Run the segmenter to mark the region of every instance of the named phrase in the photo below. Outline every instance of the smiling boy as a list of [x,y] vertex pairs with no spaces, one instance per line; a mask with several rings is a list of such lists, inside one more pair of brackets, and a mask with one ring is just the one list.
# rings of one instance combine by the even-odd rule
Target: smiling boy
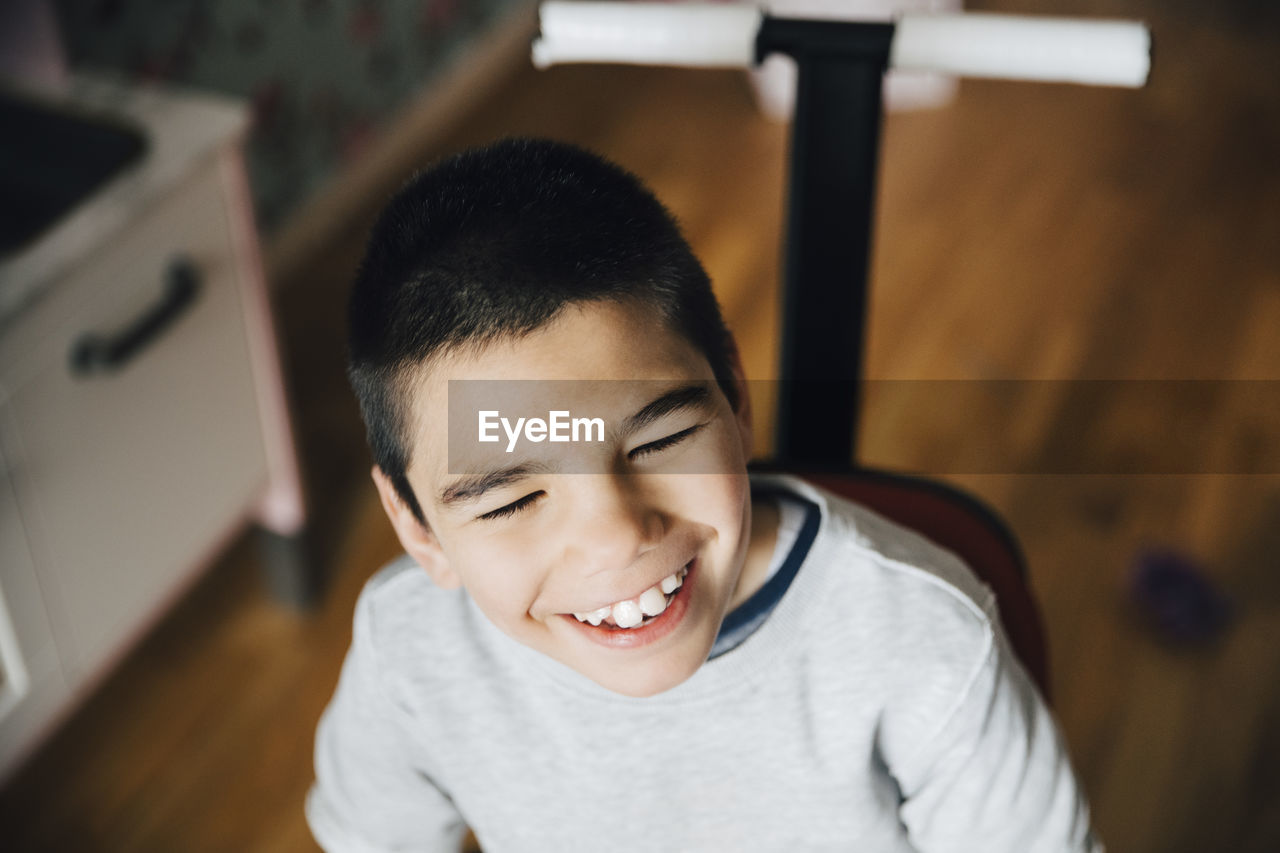
[[[789,478],[749,478],[750,408],[736,353],[704,274],[666,211],[633,177],[584,151],[550,142],[514,140],[464,153],[417,177],[392,201],[375,227],[351,300],[351,377],[368,426],[377,490],[407,555],[375,576],[362,594],[342,679],[317,732],[316,779],[306,811],[317,840],[329,850],[449,850],[469,824],[486,850],[765,850],[974,851],[1101,850],[1088,833],[1088,814],[1052,719],[1002,639],[991,596],[953,556],[861,509]],[[481,442],[485,412],[583,412],[602,421],[601,442]]]
[[[706,659],[726,611],[756,590],[770,551],[768,513],[756,513],[757,529],[748,534],[753,516],[745,469],[750,427],[745,404],[733,411],[698,350],[637,304],[603,302],[567,306],[545,325],[517,339],[495,342],[474,353],[445,355],[415,386],[416,451],[406,475],[428,521],[424,526],[382,472],[374,475],[388,514],[406,550],[442,589],[463,586],[480,611],[504,633],[617,693],[643,697],[667,690],[687,679]],[[572,447],[573,460],[538,463],[471,440],[466,429],[446,430],[427,413],[454,413],[448,385],[473,381],[480,394],[497,381],[489,399],[507,399],[505,380],[527,380],[522,396],[545,396],[619,426],[605,443]],[[660,612],[624,631],[617,622],[640,617],[641,596],[664,582],[681,586],[662,598]],[[574,617],[611,607],[598,626]],[[459,421],[474,424],[469,409]]]

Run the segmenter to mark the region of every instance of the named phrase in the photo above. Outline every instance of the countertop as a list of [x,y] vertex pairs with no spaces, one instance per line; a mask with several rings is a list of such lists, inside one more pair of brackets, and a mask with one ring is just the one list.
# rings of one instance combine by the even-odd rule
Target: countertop
[[147,136],[147,149],[137,162],[121,171],[25,248],[0,260],[0,333],[95,249],[111,239],[148,206],[167,194],[200,162],[215,155],[222,146],[241,137],[249,125],[249,112],[244,103],[233,98],[164,86],[128,84],[106,76],[75,75],[61,91],[15,92],[53,106],[64,106],[83,115],[98,115],[132,123]]

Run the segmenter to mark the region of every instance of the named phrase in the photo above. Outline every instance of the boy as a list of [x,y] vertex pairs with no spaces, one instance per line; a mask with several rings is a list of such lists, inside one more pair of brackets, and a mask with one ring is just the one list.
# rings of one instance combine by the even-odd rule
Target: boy
[[[408,556],[372,578],[357,605],[353,641],[337,691],[317,730],[316,783],[306,803],[311,830],[328,850],[455,850],[468,824],[485,850],[634,850],[1097,851],[1083,800],[1052,719],[1003,639],[989,592],[952,555],[862,509],[790,478],[747,478],[751,415],[737,355],[704,273],[667,212],[632,176],[582,150],[550,142],[512,139],[454,157],[407,184],[376,224],[351,299],[350,375],[368,427],[376,489]],[[568,412],[582,415],[590,440],[544,442]]]

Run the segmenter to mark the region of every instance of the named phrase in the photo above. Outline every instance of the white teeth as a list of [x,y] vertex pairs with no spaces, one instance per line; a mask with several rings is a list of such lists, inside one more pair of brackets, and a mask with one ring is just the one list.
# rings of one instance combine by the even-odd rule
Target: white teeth
[[643,620],[644,615],[638,603],[634,601],[623,601],[612,606],[613,619],[620,628],[629,628],[639,625]]
[[647,616],[656,616],[662,613],[666,609],[667,603],[666,597],[656,584],[642,593],[638,600],[638,605],[643,614]]
[[657,584],[646,590],[636,599],[628,600],[605,606],[593,611],[572,613],[577,620],[597,627],[603,622],[611,617],[614,624],[621,628],[631,628],[641,624],[644,618],[657,616],[664,612],[669,603],[666,597],[681,587],[689,569],[687,565],[677,572],[664,578]]
[[603,620],[611,614],[612,610],[612,606],[607,606],[594,611],[584,612],[577,612],[573,613],[574,617],[579,621],[584,622],[588,622],[594,626],[599,626]]

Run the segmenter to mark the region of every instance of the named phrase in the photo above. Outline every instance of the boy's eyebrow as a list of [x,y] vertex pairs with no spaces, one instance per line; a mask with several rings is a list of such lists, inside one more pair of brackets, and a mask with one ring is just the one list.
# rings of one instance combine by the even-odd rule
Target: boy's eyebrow
[[711,403],[712,394],[705,384],[687,384],[671,390],[658,397],[624,420],[619,429],[619,434],[623,436],[630,435],[662,417],[675,411],[688,408],[705,408]]
[[461,478],[443,489],[437,499],[440,504],[447,507],[476,500],[489,490],[510,484],[535,473],[544,473],[548,470],[547,466],[532,462],[523,462],[501,468],[470,475]]

